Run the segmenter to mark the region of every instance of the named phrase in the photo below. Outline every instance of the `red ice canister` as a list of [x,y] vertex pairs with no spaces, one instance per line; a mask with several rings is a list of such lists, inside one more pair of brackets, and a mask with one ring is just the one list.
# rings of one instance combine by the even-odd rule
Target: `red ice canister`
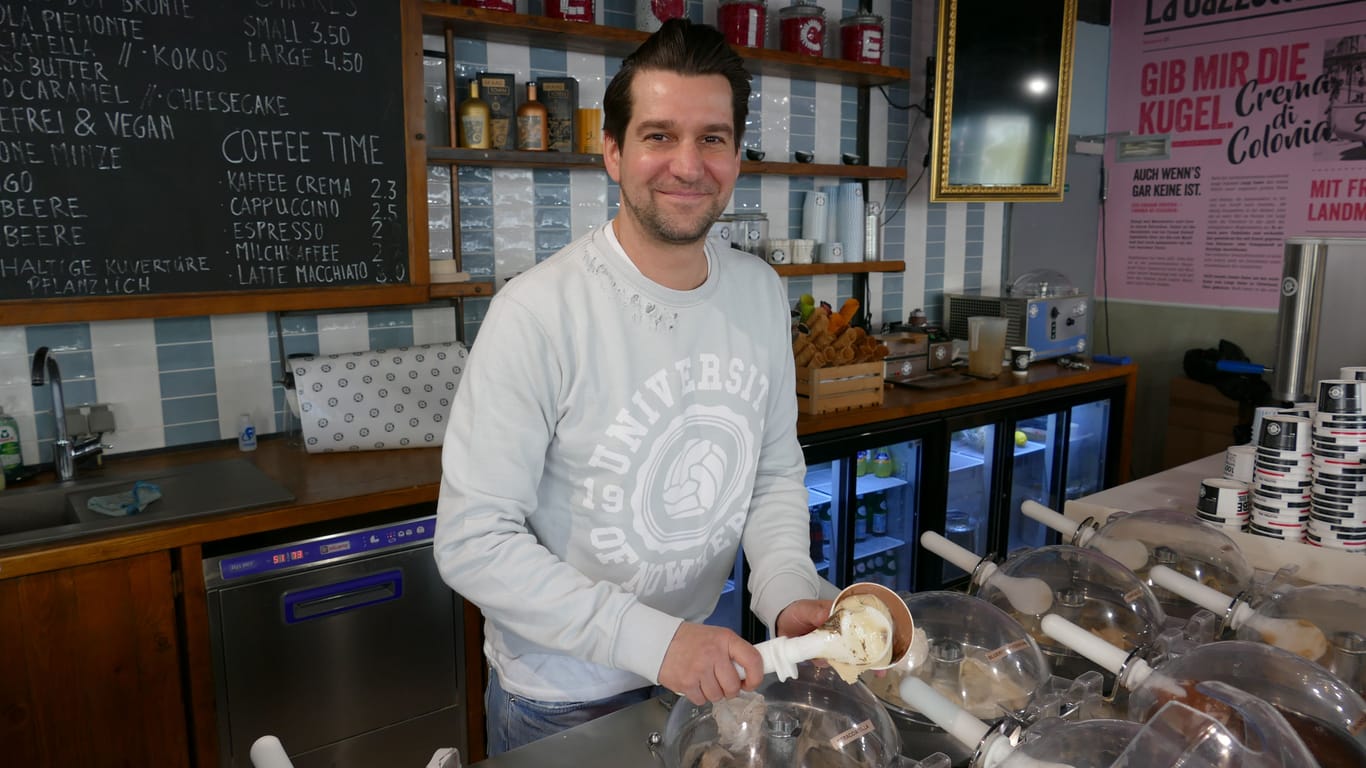
[[681,18],[686,15],[685,0],[637,0],[635,14],[637,29],[649,32],[657,31],[664,21],[675,18]]
[[841,58],[850,61],[869,64],[881,64],[883,48],[883,17],[871,14],[857,14],[842,19],[840,23],[841,37]]
[[460,5],[498,11],[511,12],[516,12],[516,7],[515,0],[460,0]]
[[802,55],[818,57],[823,56],[825,30],[826,26],[823,7],[799,0],[791,5],[779,11],[781,42],[781,50]]
[[594,0],[544,0],[545,13],[547,17],[565,20],[591,23],[595,22],[595,15]]
[[764,48],[766,17],[766,0],[721,0],[717,10],[718,27],[723,33],[728,43],[734,46],[741,46],[755,48]]

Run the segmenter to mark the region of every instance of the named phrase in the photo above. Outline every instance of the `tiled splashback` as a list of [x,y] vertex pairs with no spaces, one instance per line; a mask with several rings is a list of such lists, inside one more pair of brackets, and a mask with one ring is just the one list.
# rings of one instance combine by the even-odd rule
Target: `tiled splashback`
[[[25,327],[0,325],[0,406],[19,420],[25,463],[49,462],[54,427],[48,390],[29,385],[31,355],[39,346],[51,346],[62,371],[68,404],[110,403],[119,429],[108,437],[118,453],[232,439],[238,414],[250,413],[262,434],[281,429],[284,405],[275,314],[129,320]],[[903,320],[910,309],[921,306],[938,318],[943,289],[998,286],[1003,213],[1001,205],[926,204],[920,159],[925,151],[926,119],[888,105],[909,103],[911,90],[905,84],[872,91],[869,128],[872,165],[908,165],[909,183],[870,182],[867,199],[886,203],[884,246],[887,259],[906,259],[906,273],[872,274],[869,280],[868,306],[876,323]],[[616,212],[617,191],[604,172],[583,170],[460,168],[462,266],[479,278],[503,280],[523,271]],[[745,145],[762,148],[773,161],[798,150],[815,151],[819,162],[838,162],[838,153],[855,149],[857,91],[851,87],[774,77],[757,77]],[[287,313],[279,318],[286,355],[351,351],[456,340],[456,314],[449,305],[412,308],[321,313]],[[461,40],[455,53],[462,78],[481,70],[516,73],[520,82],[545,75],[571,75],[580,81],[580,105],[599,105],[608,77],[620,62],[599,56]],[[741,177],[732,200],[732,210],[767,212],[773,237],[798,236],[802,194],[836,180],[764,175]],[[873,11],[885,17],[887,64],[918,72],[933,45],[934,4],[876,0]],[[432,258],[451,257],[451,187],[444,167],[429,173]],[[852,279],[846,275],[786,279],[792,298],[808,292],[837,305],[852,293]],[[598,4],[599,23],[633,28],[635,0],[607,0]],[[822,0],[831,37],[838,35],[838,20],[856,11],[857,0]],[[466,300],[464,309],[465,339],[475,340],[488,300]],[[693,20],[714,22],[716,0],[690,0],[689,13]],[[519,11],[540,13],[540,0],[519,0]],[[769,3],[770,35],[776,27],[777,6]],[[440,40],[430,40],[423,47],[440,52]]]

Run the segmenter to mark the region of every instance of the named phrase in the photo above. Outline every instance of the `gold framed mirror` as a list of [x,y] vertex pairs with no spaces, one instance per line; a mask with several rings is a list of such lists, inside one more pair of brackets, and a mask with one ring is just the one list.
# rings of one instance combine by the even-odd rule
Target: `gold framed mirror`
[[995,0],[940,0],[938,25],[930,200],[936,202],[1008,201],[1027,202],[1055,202],[1063,199],[1077,0],[1035,0],[1006,4]]

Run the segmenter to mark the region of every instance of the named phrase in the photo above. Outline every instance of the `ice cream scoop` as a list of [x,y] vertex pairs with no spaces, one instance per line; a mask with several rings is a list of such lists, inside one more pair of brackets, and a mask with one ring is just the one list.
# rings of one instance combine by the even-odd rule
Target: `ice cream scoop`
[[1237,630],[1244,626],[1260,634],[1264,642],[1313,661],[1320,659],[1328,652],[1328,641],[1320,628],[1303,619],[1276,618],[1261,615],[1251,608],[1247,602],[1233,598],[1167,567],[1158,565],[1152,568],[1149,575],[1154,583],[1197,604],[1219,616],[1225,616],[1230,629]]
[[1144,684],[1153,685],[1167,691],[1175,698],[1184,698],[1184,689],[1174,680],[1155,672],[1147,662],[1118,647],[1113,645],[1084,628],[1056,614],[1046,614],[1041,621],[1041,627],[1049,636],[1117,676],[1117,683],[1128,690]]
[[1149,550],[1142,542],[1131,539],[1122,539],[1096,538],[1097,527],[1093,526],[1086,527],[1043,505],[1031,500],[1024,500],[1021,505],[1021,512],[1026,516],[1062,534],[1065,541],[1070,541],[1079,546],[1092,546],[1131,570],[1138,570],[1149,562]]
[[1037,615],[1044,613],[1052,606],[1053,592],[1048,583],[1038,578],[1026,577],[1012,577],[999,573],[996,564],[989,561],[932,531],[921,534],[920,543],[926,549],[972,575],[974,583],[980,587],[989,582],[1003,594],[1014,609],[1024,614]]
[[1001,731],[995,730],[946,697],[919,677],[907,676],[901,682],[898,694],[902,700],[925,716],[969,749],[976,749],[981,758],[973,764],[985,768],[991,768],[1014,756],[1012,764],[1024,768],[1071,768],[1066,764],[1036,760],[1015,753],[1015,748]]
[[[882,585],[864,582],[854,584],[842,591],[833,602],[830,618],[820,628],[799,637],[777,637],[755,645],[763,660],[765,674],[775,673],[780,681],[797,676],[797,663],[814,659],[827,660],[846,682],[853,683],[862,671],[886,669],[908,656],[914,637],[914,624],[906,605],[893,591]],[[743,669],[737,664],[742,680],[745,676]]]

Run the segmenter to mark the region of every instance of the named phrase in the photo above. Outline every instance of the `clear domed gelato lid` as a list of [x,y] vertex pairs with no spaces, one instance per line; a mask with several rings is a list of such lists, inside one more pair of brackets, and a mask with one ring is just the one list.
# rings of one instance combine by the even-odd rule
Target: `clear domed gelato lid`
[[[1028,550],[1007,560],[979,587],[978,596],[1007,612],[1033,636],[1043,653],[1054,656],[1074,656],[1072,651],[1043,632],[1039,623],[1043,614],[1052,612],[1084,628],[1113,645],[1126,650],[1151,643],[1162,629],[1166,619],[1164,612],[1148,585],[1129,569],[1099,550],[1068,545],[1053,545]],[[1022,594],[1031,599],[1020,600]]]
[[1178,765],[1184,768],[1223,768],[1227,766],[1242,768],[1283,768],[1315,765],[1316,759],[1286,719],[1270,704],[1236,687],[1216,681],[1199,683],[1199,692],[1211,706],[1197,707],[1178,701],[1168,701],[1144,725],[1115,764],[1133,768],[1167,768]]
[[1085,545],[1105,553],[1131,569],[1147,583],[1167,614],[1187,619],[1199,607],[1183,598],[1153,585],[1147,573],[1153,565],[1163,565],[1230,596],[1236,596],[1251,585],[1253,569],[1235,542],[1224,533],[1203,524],[1189,514],[1173,510],[1151,509],[1113,514],[1090,536],[1079,531],[1079,536],[1087,536]]
[[902,679],[909,675],[919,677],[955,704],[981,720],[990,722],[1024,709],[1035,690],[1050,677],[1049,665],[1032,637],[1018,622],[999,608],[980,599],[956,592],[930,591],[901,596],[915,621],[916,637],[906,658],[882,675],[864,673],[861,680],[889,708],[918,722],[931,723],[903,700],[898,693]]
[[1015,278],[1008,289],[1009,295],[1013,297],[1036,298],[1065,297],[1077,295],[1079,291],[1067,277],[1060,272],[1050,269],[1039,269],[1026,272]]
[[1265,644],[1241,641],[1225,641],[1206,644],[1158,665],[1150,678],[1130,693],[1128,712],[1130,719],[1146,721],[1174,696],[1168,690],[1173,680],[1185,693],[1184,703],[1217,715],[1229,711],[1225,702],[1212,698],[1199,684],[1214,681],[1233,686],[1276,708],[1322,765],[1366,765],[1366,701],[1351,688],[1318,665],[1286,651]]
[[999,764],[999,768],[1110,768],[1143,727],[1139,724],[1125,720],[1098,718],[1079,722],[1064,721],[1056,719],[1042,721],[1026,730],[1020,742],[1011,754]]
[[665,764],[670,768],[702,768],[706,766],[782,766],[794,768],[826,766],[864,766],[882,768],[901,766],[899,733],[885,708],[863,683],[847,684],[831,669],[805,662],[798,665],[799,676],[780,682],[770,673],[755,692],[699,707],[680,697],[666,721],[661,748]]
[[[1263,617],[1282,620],[1305,621],[1317,627],[1327,641],[1327,652],[1314,659],[1361,695],[1366,696],[1366,589],[1344,585],[1314,585],[1290,589],[1273,595],[1255,606],[1256,613]],[[1275,638],[1264,637],[1262,622],[1252,621],[1239,628],[1236,636],[1241,640],[1275,643]]]

